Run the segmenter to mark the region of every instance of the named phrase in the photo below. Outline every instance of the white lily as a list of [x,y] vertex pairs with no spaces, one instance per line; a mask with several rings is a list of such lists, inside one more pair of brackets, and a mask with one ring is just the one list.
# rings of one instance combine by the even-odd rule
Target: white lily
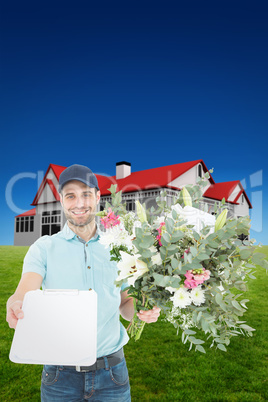
[[146,212],[144,208],[137,199],[135,202],[136,206],[136,209],[137,215],[141,223],[146,222],[147,222]]
[[146,263],[140,260],[139,259],[140,255],[136,254],[135,255],[131,255],[123,251],[119,251],[122,259],[123,260],[119,261],[117,265],[120,271],[119,275],[116,281],[120,281],[124,279],[128,278],[128,284],[130,285],[134,285],[135,281],[146,272],[148,271],[148,268]]
[[185,188],[187,187],[183,187],[182,191],[184,204],[185,206],[189,206],[192,207],[192,200],[190,195],[187,189]]
[[210,233],[214,233],[215,220],[215,216],[212,215],[208,213],[198,209],[190,206],[186,206],[183,208],[178,204],[173,205],[175,206],[170,207],[175,210],[182,219],[185,220],[187,225],[194,225],[193,229],[197,232],[200,233],[201,229],[205,226],[209,226],[210,228]]

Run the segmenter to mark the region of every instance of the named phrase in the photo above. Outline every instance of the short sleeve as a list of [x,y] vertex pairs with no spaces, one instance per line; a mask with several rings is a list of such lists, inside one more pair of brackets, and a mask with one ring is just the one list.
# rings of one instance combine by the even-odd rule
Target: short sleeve
[[124,282],[121,286],[121,292],[125,291],[127,287],[128,289],[129,286],[127,282],[125,284]]
[[47,256],[45,238],[48,236],[44,236],[36,241],[33,245],[31,245],[24,259],[23,265],[23,269],[22,273],[32,272],[40,274],[43,278],[44,278],[46,274],[47,262]]

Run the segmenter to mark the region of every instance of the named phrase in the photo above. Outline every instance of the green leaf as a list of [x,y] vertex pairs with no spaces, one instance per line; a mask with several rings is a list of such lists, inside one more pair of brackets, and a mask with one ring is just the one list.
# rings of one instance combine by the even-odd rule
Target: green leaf
[[192,246],[190,247],[190,251],[193,257],[197,257],[195,256],[199,253],[198,252],[197,248],[196,248]]
[[140,244],[139,242],[140,247],[145,248],[149,248],[154,245],[155,239],[152,237],[154,236],[149,235],[151,236],[145,236],[140,240]]
[[174,244],[170,244],[172,245],[167,246],[167,250],[171,252],[175,253],[176,250],[178,250],[178,246]]
[[194,260],[195,261],[191,261],[193,262],[187,264],[187,266],[185,263],[184,267],[188,270],[191,270],[203,268],[203,265],[202,267],[201,263],[198,262]]
[[240,255],[243,260],[247,260],[252,254],[254,252],[250,249],[244,249],[240,250]]
[[175,209],[172,209],[172,216],[175,221],[176,219],[177,221],[178,215]]
[[170,243],[171,243],[170,239],[170,235],[167,233],[163,233],[163,235],[161,237],[161,243],[163,238],[165,242],[169,244]]
[[206,254],[201,252],[201,253],[196,256],[196,258],[200,261],[206,260],[211,258],[210,257],[210,256]]
[[227,350],[225,346],[223,344],[219,343],[218,345],[217,343],[217,348],[218,348],[223,351],[227,352]]
[[162,287],[166,287],[169,286],[170,282],[170,279],[172,279],[168,276],[161,275],[157,273],[153,273],[154,281],[155,279],[155,284]]
[[141,256],[145,258],[149,258],[153,255],[151,251],[148,249],[146,249],[141,252]]
[[165,237],[161,236],[161,240],[160,240],[163,247],[165,247],[165,248],[171,244],[170,242],[167,242]]
[[218,304],[221,305],[223,298],[222,294],[218,293],[217,292],[215,299]]
[[160,255],[163,261],[166,259],[166,251],[165,247],[161,246],[160,249]]
[[189,336],[189,338],[187,339],[191,340],[189,341],[196,345],[199,345],[204,343],[206,342],[200,339],[194,338],[196,337]]
[[171,261],[171,265],[174,270],[178,268],[179,262],[176,258],[172,258]]
[[136,226],[135,231],[136,238],[142,238],[143,236],[143,232],[142,228],[137,227]]
[[216,250],[219,246],[219,243],[218,243],[214,240],[209,240],[208,245],[212,248],[216,248]]
[[112,195],[116,193],[117,184],[112,184],[110,188],[107,190],[110,191]]
[[197,344],[195,349],[199,351],[200,352],[204,353],[205,355],[206,352],[204,348],[199,344]]
[[188,329],[185,329],[184,332],[186,335],[192,335],[196,334],[196,332],[192,330]]
[[175,243],[176,242],[184,237],[184,233],[180,230],[176,230],[172,235],[171,237],[171,241]]
[[199,322],[202,316],[203,312],[201,311],[200,310],[196,318],[196,322]]
[[244,312],[244,310],[236,300],[232,300],[232,305],[237,309]]
[[205,333],[209,328],[209,324],[207,320],[203,317],[202,316],[201,323],[202,329]]
[[246,330],[244,331],[250,332],[255,331],[255,329],[245,324],[241,324],[240,327],[240,328]]
[[165,224],[167,232],[171,235],[173,233],[174,229],[174,221],[172,219],[168,218],[166,220],[166,226]]
[[176,288],[176,289],[180,287],[181,283],[179,282],[181,282],[181,278],[179,277],[172,277],[172,279],[170,279],[169,284],[171,287]]

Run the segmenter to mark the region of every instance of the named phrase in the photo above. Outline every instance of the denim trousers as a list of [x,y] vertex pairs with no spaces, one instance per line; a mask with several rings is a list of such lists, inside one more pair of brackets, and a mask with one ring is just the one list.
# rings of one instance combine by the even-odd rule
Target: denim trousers
[[41,402],[62,402],[87,401],[87,400],[103,402],[131,402],[129,380],[125,357],[119,363],[111,368],[107,363],[105,368],[86,372],[79,372],[75,370],[75,367],[57,366],[45,365],[42,372],[41,391]]

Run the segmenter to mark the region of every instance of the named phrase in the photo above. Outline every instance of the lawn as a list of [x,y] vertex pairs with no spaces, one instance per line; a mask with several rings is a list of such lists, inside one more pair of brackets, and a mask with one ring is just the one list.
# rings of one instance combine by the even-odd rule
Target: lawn
[[[188,350],[187,345],[183,345],[173,326],[161,320],[156,323],[145,326],[141,340],[136,342],[131,339],[125,347],[125,353],[128,365],[132,392],[132,402],[155,401],[184,401],[188,402],[203,401],[235,401],[248,402],[268,400],[268,302],[267,294],[268,286],[268,275],[263,268],[257,267],[255,274],[256,280],[249,279],[246,298],[250,299],[245,319],[249,325],[256,329],[253,337],[236,337],[232,339],[227,352],[211,349],[205,354]],[[40,375],[41,377],[42,366],[13,364],[8,357],[13,336],[13,332],[5,321],[5,303],[10,294],[14,292],[21,274],[22,262],[28,247],[0,246],[0,278],[1,282],[0,309],[1,313],[0,330],[0,401],[39,401]],[[268,246],[263,246],[261,250],[268,256]]]

